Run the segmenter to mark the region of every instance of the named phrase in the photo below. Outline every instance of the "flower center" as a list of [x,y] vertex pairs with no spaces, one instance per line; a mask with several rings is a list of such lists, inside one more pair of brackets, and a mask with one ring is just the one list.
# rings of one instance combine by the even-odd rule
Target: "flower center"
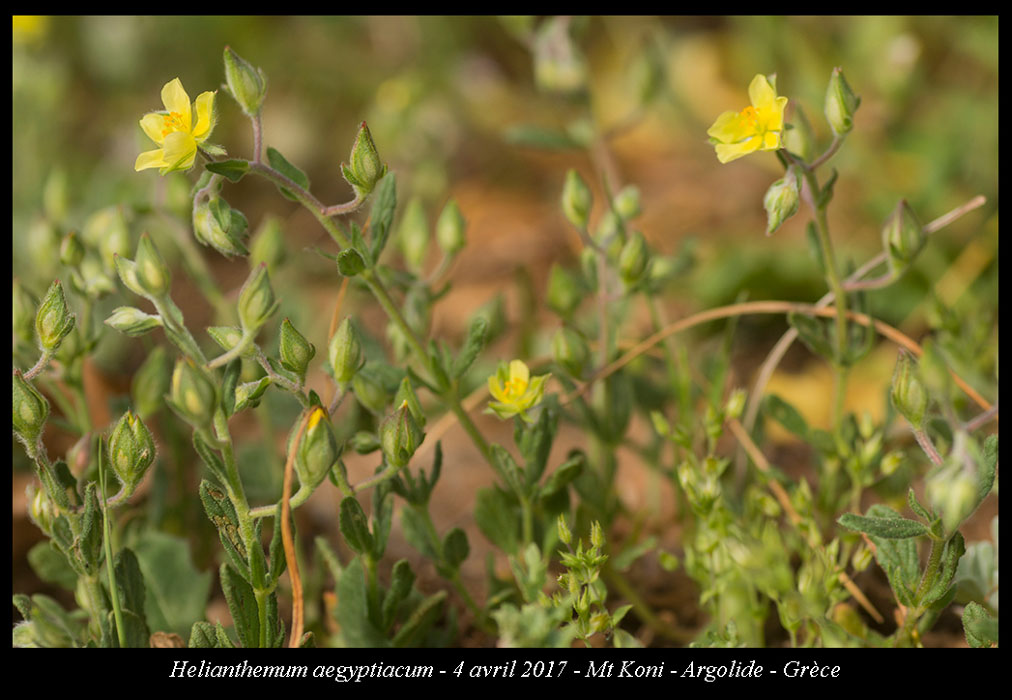
[[758,115],[757,110],[751,105],[744,108],[741,112],[741,116],[753,126],[758,126]]
[[168,114],[163,116],[163,125],[162,136],[167,136],[171,133],[178,131],[187,131],[188,129],[183,123],[181,114],[177,112],[171,112]]
[[504,388],[506,394],[512,398],[518,398],[522,396],[526,390],[529,383],[521,378],[506,380]]

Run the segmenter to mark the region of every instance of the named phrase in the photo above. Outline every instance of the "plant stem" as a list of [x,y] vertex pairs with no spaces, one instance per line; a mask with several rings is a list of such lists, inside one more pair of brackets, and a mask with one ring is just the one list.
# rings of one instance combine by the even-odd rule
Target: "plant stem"
[[103,467],[103,457],[102,438],[98,442],[98,471],[101,493],[101,499],[103,503],[103,534],[105,554],[109,584],[109,593],[113,608],[118,640],[120,648],[127,648],[124,623],[114,572],[111,538],[108,513],[109,506],[105,499],[105,471]]

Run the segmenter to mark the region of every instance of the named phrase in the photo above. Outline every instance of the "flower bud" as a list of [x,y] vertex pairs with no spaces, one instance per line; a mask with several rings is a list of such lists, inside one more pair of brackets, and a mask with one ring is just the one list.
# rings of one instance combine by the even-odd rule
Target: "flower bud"
[[944,530],[947,534],[955,531],[963,521],[971,515],[978,505],[977,486],[973,477],[969,475],[958,461],[949,460],[926,477],[925,490],[931,508],[941,515]]
[[921,430],[928,405],[928,395],[918,375],[915,363],[909,354],[904,351],[900,351],[892,380],[891,397],[894,406],[911,424],[916,429]]
[[649,258],[649,252],[645,238],[642,233],[637,231],[630,235],[620,253],[618,263],[620,274],[624,282],[629,285],[635,284],[642,276],[647,266]]
[[162,257],[148,234],[144,232],[140,238],[134,260],[137,279],[139,283],[151,298],[160,298],[169,292],[171,281],[171,274]]
[[253,66],[226,45],[223,56],[225,73],[227,86],[230,93],[247,116],[253,117],[259,114],[266,94],[267,86],[266,77],[260,69]]
[[280,304],[276,300],[271,286],[266,264],[262,263],[253,269],[240,291],[238,303],[238,315],[244,332],[254,333],[260,329],[277,309]]
[[29,484],[25,494],[28,496],[30,518],[42,532],[48,536],[52,536],[52,527],[54,519],[59,513],[58,509],[48,496],[43,488],[36,490],[34,484]]
[[581,286],[577,278],[557,263],[554,263],[550,272],[546,299],[548,306],[561,316],[568,317],[579,305],[583,297]]
[[872,560],[873,554],[872,550],[866,544],[862,543],[852,557],[851,562],[855,571],[860,572],[866,569]]
[[589,537],[591,545],[595,548],[599,549],[604,546],[605,540],[602,526],[601,526],[600,522],[595,520],[592,524]]
[[557,519],[557,529],[559,540],[564,544],[569,545],[572,539],[572,535],[565,520],[564,514],[560,513]]
[[615,197],[613,201],[613,208],[620,218],[626,221],[636,218],[641,212],[641,202],[639,189],[633,185],[628,185],[621,190]]
[[279,220],[271,215],[264,220],[251,242],[249,264],[254,267],[262,263],[266,265],[269,271],[273,273],[283,263],[286,253],[284,242],[284,237]]
[[890,267],[894,274],[904,269],[917,255],[926,243],[927,235],[918,219],[905,200],[901,200],[883,226],[882,231],[883,247],[888,257]]
[[217,392],[213,383],[189,358],[177,360],[173,373],[167,402],[182,418],[198,429],[208,426],[212,421],[217,405]]
[[542,91],[569,94],[583,90],[587,82],[587,68],[585,60],[573,42],[569,34],[569,21],[558,17],[543,21],[533,42],[534,50],[535,83]]
[[848,133],[853,128],[853,117],[860,104],[860,98],[854,94],[847,82],[840,68],[836,66],[833,70],[827,89],[824,107],[824,112],[827,120],[836,135]]
[[323,479],[340,456],[333,428],[324,409],[317,407],[310,416],[305,433],[299,446],[295,466],[300,481],[303,487],[314,489]]
[[811,162],[815,156],[815,137],[810,123],[800,105],[795,104],[791,121],[783,131],[782,140],[784,148],[789,152],[799,157],[806,163]]
[[37,443],[49,414],[49,403],[34,387],[30,382],[24,379],[20,371],[14,370],[13,375],[13,392],[12,426],[14,431],[29,449],[30,454],[34,452],[34,445]]
[[574,378],[581,378],[587,366],[590,355],[586,341],[579,333],[567,327],[558,330],[552,339],[552,352],[555,363],[561,367]]
[[357,330],[347,317],[338,328],[330,342],[328,356],[335,380],[342,386],[351,381],[363,364],[362,348]]
[[742,389],[736,389],[731,394],[725,406],[724,411],[725,420],[730,420],[737,419],[741,416],[745,406],[746,398],[746,392]]
[[163,325],[161,317],[157,315],[150,315],[134,307],[122,306],[115,309],[110,316],[105,320],[105,324],[131,337],[137,337]]
[[451,257],[457,254],[466,244],[465,230],[466,222],[455,200],[450,199],[444,207],[436,224],[436,238],[441,249],[446,255]]
[[349,443],[354,451],[360,454],[368,454],[380,448],[380,443],[377,436],[373,433],[366,431],[359,431],[350,438]]
[[261,398],[271,383],[271,379],[266,376],[257,381],[242,383],[235,387],[234,394],[235,401],[233,409],[233,413],[237,413],[247,408],[256,408],[260,403]]
[[12,326],[15,337],[30,344],[35,340],[35,320],[37,313],[38,301],[30,291],[22,285],[19,279],[14,278],[12,288]]
[[403,256],[409,267],[416,271],[420,270],[425,261],[429,242],[430,234],[425,212],[420,200],[416,197],[411,200],[406,208],[398,230],[398,238]]
[[798,211],[800,202],[800,194],[799,183],[794,166],[790,166],[787,170],[784,177],[772,184],[764,196],[763,204],[768,216],[766,235],[770,235],[780,227],[785,220],[792,216]]
[[69,311],[61,284],[57,279],[50,287],[38,308],[35,321],[35,328],[40,347],[44,351],[54,351],[66,336],[75,326],[75,315]]
[[372,191],[379,180],[386,175],[387,167],[382,163],[367,124],[363,121],[361,125],[349,158],[350,165],[342,165],[343,177],[352,185],[358,197],[364,197]]
[[281,363],[283,367],[297,374],[303,380],[309,364],[316,352],[315,346],[306,339],[292,324],[289,319],[285,318],[281,325],[279,349]]
[[61,263],[69,267],[75,267],[79,265],[83,259],[85,254],[85,248],[77,232],[71,231],[63,238],[60,248],[60,259]]
[[898,451],[891,451],[884,456],[880,463],[880,469],[884,477],[885,476],[889,476],[896,472],[898,468],[902,465],[904,457],[902,452]]
[[165,348],[159,345],[154,348],[134,375],[131,390],[131,399],[139,417],[145,419],[157,413],[163,405],[163,397],[169,389],[170,364],[168,354]]
[[389,400],[389,396],[380,377],[376,375],[373,366],[365,365],[352,377],[352,388],[357,399],[361,405],[371,412],[378,415],[382,414]]
[[570,169],[567,173],[561,197],[561,204],[563,212],[569,222],[577,228],[583,230],[587,228],[593,199],[590,189],[576,170]]
[[239,237],[242,233],[235,224],[235,218],[230,216],[228,227],[224,228],[215,216],[208,201],[203,201],[194,206],[192,217],[194,234],[202,245],[211,246],[227,257],[248,255],[249,252]]
[[413,417],[420,427],[425,428],[426,420],[418,398],[408,377],[405,377],[400,384],[397,392],[394,398],[394,404],[399,406],[406,402],[410,410]]
[[[206,329],[209,336],[225,351],[230,351],[242,342],[243,334],[241,330],[233,326],[213,326]],[[247,359],[253,358],[254,348],[251,346],[244,351],[240,353],[240,357]]]
[[117,423],[108,439],[108,451],[111,467],[128,492],[132,492],[141,481],[144,475],[155,459],[155,444],[151,433],[140,419],[128,410]]
[[404,400],[396,411],[385,418],[380,427],[380,442],[383,453],[388,463],[397,467],[405,467],[425,437],[413,415],[407,400]]
[[125,213],[121,206],[111,206],[93,213],[85,222],[81,230],[82,240],[100,251],[103,265],[107,267],[111,265],[115,255],[128,256],[130,251],[130,235]]

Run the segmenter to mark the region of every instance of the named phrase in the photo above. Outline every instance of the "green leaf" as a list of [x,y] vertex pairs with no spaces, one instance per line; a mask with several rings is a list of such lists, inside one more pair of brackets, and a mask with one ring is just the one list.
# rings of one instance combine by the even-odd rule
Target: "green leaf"
[[[281,153],[272,147],[267,147],[267,153],[268,161],[273,168],[292,181],[304,189],[308,191],[310,184],[308,176],[301,170],[287,161]],[[283,196],[294,201],[298,201],[296,195],[288,188],[279,185],[278,187]]]
[[65,555],[54,545],[48,541],[43,541],[38,543],[29,550],[27,557],[31,568],[41,580],[51,584],[55,584],[72,591],[76,589],[78,575],[70,565]]
[[833,198],[834,188],[836,182],[838,178],[838,171],[834,168],[826,183],[823,185],[816,198],[816,206],[821,209],[828,205]]
[[223,648],[232,649],[235,647],[228,638],[226,633],[219,623],[215,626],[205,621],[197,621],[192,627],[188,645],[189,648]]
[[[917,551],[916,540],[912,538],[900,539],[890,539],[869,535],[875,547],[875,556],[878,563],[886,573],[891,587],[900,603],[907,606],[914,605],[913,594],[920,582],[921,572]],[[868,509],[869,517],[902,519],[900,515],[888,507],[880,504],[875,504]]]
[[337,264],[340,274],[345,277],[353,277],[359,274],[366,269],[366,263],[361,254],[353,248],[347,248],[340,251],[337,257]]
[[370,230],[372,242],[370,252],[373,260],[378,260],[387,242],[397,203],[396,182],[394,173],[389,173],[378,182],[374,192],[374,200],[370,215]]
[[790,432],[807,441],[809,436],[809,429],[806,421],[794,407],[775,394],[771,394],[764,397],[762,404],[763,413],[779,423]]
[[102,544],[103,540],[102,529],[102,514],[99,508],[96,492],[97,492],[97,485],[94,481],[87,484],[85,499],[85,508],[80,527],[80,532],[74,541],[73,548],[76,558],[84,573],[96,572],[102,559]]
[[259,646],[259,611],[253,590],[249,583],[232,568],[227,563],[223,563],[220,568],[220,583],[232,618],[235,631],[243,648],[255,648]]
[[341,636],[345,644],[350,647],[386,648],[391,645],[381,630],[376,627],[370,619],[366,580],[360,557],[356,557],[344,568],[337,586],[337,594],[338,602],[336,614]]
[[493,459],[498,466],[500,471],[510,488],[519,495],[524,492],[524,472],[505,448],[497,444],[493,444],[491,448],[491,455]]
[[442,543],[444,559],[447,565],[454,569],[458,569],[463,561],[466,560],[470,552],[469,544],[465,532],[457,526],[448,532],[444,538]]
[[124,548],[115,557],[114,572],[121,606],[136,613],[143,619],[145,594],[145,583],[135,554],[128,548]]
[[976,602],[971,602],[964,609],[962,620],[967,643],[974,648],[984,648],[998,645],[998,619],[991,616],[985,608]]
[[986,440],[983,449],[983,457],[979,467],[977,501],[978,506],[985,499],[992,489],[995,479],[998,460],[998,435],[991,435]]
[[185,635],[194,621],[204,617],[212,581],[211,572],[199,572],[191,561],[190,548],[186,539],[155,531],[149,530],[141,533],[132,547],[134,551],[147,588],[145,599],[145,615],[152,629]]
[[235,391],[241,372],[242,362],[238,357],[227,364],[225,369],[222,382],[221,403],[227,417],[231,417],[235,411]]
[[657,538],[654,536],[649,536],[633,546],[626,549],[613,558],[612,563],[615,569],[624,572],[638,559],[652,550],[653,550],[657,543]]
[[548,499],[558,492],[566,488],[568,484],[578,477],[582,471],[586,461],[584,454],[579,451],[573,451],[567,460],[554,471],[545,482],[540,493],[542,499]]
[[799,313],[791,312],[787,317],[790,325],[798,332],[798,336],[812,352],[832,361],[836,357],[829,337],[828,322]]
[[451,376],[456,379],[462,377],[485,347],[488,333],[488,321],[480,316],[473,319],[470,325],[467,338],[460,352],[453,362],[451,369]]
[[997,592],[997,580],[998,576],[997,555],[994,544],[987,540],[972,543],[967,549],[966,555],[960,560],[956,575],[957,601],[964,604],[973,601],[994,607],[990,598]]
[[[269,546],[269,575],[271,581],[276,581],[286,569],[287,561],[284,553],[281,522],[281,504],[279,503],[275,511],[274,525],[271,542]],[[295,529],[294,512],[289,508],[289,524],[294,537]]]
[[218,530],[221,541],[226,554],[236,570],[249,581],[250,574],[245,544],[239,532],[239,523],[234,507],[225,492],[213,486],[207,480],[202,480],[198,488],[198,493],[208,517]]
[[447,597],[447,592],[442,590],[425,599],[418,605],[393,638],[392,643],[394,647],[404,647],[409,646],[437,621],[441,613]]
[[350,548],[358,554],[370,554],[374,547],[373,537],[369,530],[368,521],[361,506],[355,497],[347,496],[341,501],[339,509],[339,524],[340,530]]
[[932,515],[917,499],[913,488],[910,488],[908,494],[908,504],[913,512],[926,521],[930,523],[934,520]]
[[888,539],[902,539],[928,534],[928,527],[918,521],[910,520],[900,517],[892,517],[882,518],[862,516],[850,513],[846,513],[839,518],[837,522],[842,526],[848,529]]
[[415,575],[406,559],[400,559],[392,568],[390,585],[387,591],[382,604],[382,618],[385,629],[389,630],[393,623],[397,608],[410,592],[415,579]]
[[563,132],[530,124],[522,124],[509,127],[503,136],[508,144],[543,149],[575,149],[582,148],[582,144]]
[[[121,611],[126,648],[148,648],[150,645],[150,633],[144,619],[132,610],[125,609]],[[110,611],[108,614],[108,620],[110,627],[115,627],[115,621],[114,612]],[[118,636],[114,636],[115,646],[119,647]]]
[[512,501],[506,493],[497,487],[480,489],[477,495],[474,516],[479,528],[490,541],[508,554],[516,554],[519,540],[519,518]]
[[431,537],[424,514],[412,505],[401,509],[401,525],[403,534],[409,545],[429,559],[434,560],[438,559],[435,544],[431,541]]
[[957,531],[945,545],[942,556],[940,568],[934,581],[924,596],[921,604],[929,604],[940,600],[950,592],[950,586],[955,576],[959,560],[965,552],[965,544],[963,536]]
[[[375,560],[381,559],[385,551],[392,522],[393,510],[392,485],[390,481],[384,481],[377,485],[373,492],[372,515],[372,528],[373,538],[372,554]],[[378,468],[378,474],[382,468]]]
[[218,479],[221,484],[227,483],[226,471],[224,463],[211,446],[202,438],[198,432],[193,432],[193,443],[195,450],[213,475]]
[[238,183],[249,170],[250,166],[248,161],[241,159],[231,159],[229,160],[207,163],[205,166],[206,170],[223,176],[233,183]]

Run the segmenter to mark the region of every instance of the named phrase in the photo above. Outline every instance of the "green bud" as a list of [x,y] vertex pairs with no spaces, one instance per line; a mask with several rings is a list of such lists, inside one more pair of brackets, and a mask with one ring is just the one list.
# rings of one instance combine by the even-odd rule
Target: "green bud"
[[577,228],[583,230],[587,229],[593,199],[591,191],[585,182],[576,170],[570,169],[567,173],[561,197],[561,204],[563,212],[569,222]]
[[591,524],[590,537],[590,542],[593,547],[599,549],[604,546],[605,541],[603,529],[599,521],[595,521]]
[[267,81],[263,72],[242,58],[227,45],[223,56],[225,73],[228,90],[247,116],[253,117],[259,114],[267,91]]
[[591,290],[595,290],[597,286],[597,270],[598,264],[597,253],[593,248],[585,247],[580,252],[580,266],[584,280],[586,280],[587,285]]
[[363,364],[363,358],[361,344],[357,330],[347,317],[341,324],[330,341],[328,356],[335,380],[342,386],[351,381]]
[[[223,350],[230,351],[242,341],[243,333],[239,328],[231,326],[213,326],[206,329],[208,334]],[[254,350],[252,345],[239,355],[246,359],[252,358]]]
[[429,243],[430,233],[424,209],[420,200],[416,197],[409,202],[406,208],[398,230],[398,239],[402,253],[409,267],[416,271],[420,270],[424,264]]
[[77,268],[70,270],[71,281],[75,290],[83,296],[96,298],[116,291],[115,281],[110,272],[102,263],[97,252],[87,251]]
[[934,470],[926,477],[925,491],[931,508],[941,515],[944,530],[947,534],[955,531],[963,521],[971,515],[978,505],[976,480],[963,467],[958,461],[948,460],[945,464]]
[[365,454],[370,453],[380,448],[380,443],[378,437],[373,433],[366,431],[359,431],[353,435],[349,441],[354,451],[360,454]]
[[941,401],[949,400],[953,390],[953,379],[942,351],[937,342],[931,338],[926,338],[922,345],[923,353],[919,360],[919,374],[924,384],[926,391],[932,396]]
[[342,170],[344,177],[352,186],[359,197],[364,197],[372,191],[376,184],[387,172],[387,167],[382,163],[367,124],[363,121],[361,125],[349,158],[350,165],[342,165]]
[[569,36],[569,21],[560,16],[542,21],[533,43],[535,82],[540,90],[568,94],[584,90],[587,82],[587,63]]
[[636,218],[641,212],[640,190],[634,185],[628,185],[621,190],[615,197],[613,201],[613,208],[620,218],[626,221]]
[[426,423],[426,419],[421,407],[420,402],[413,388],[409,378],[405,377],[401,382],[394,398],[394,405],[400,406],[406,402],[415,420],[420,427],[424,428]]
[[79,265],[83,259],[85,254],[85,248],[77,232],[71,231],[62,239],[60,250],[60,259],[61,263],[69,267],[75,267]]
[[444,254],[451,257],[456,255],[466,244],[465,230],[466,222],[455,200],[450,199],[444,207],[436,224],[436,237],[439,245]]
[[295,373],[304,380],[309,363],[315,355],[316,350],[314,345],[307,340],[292,324],[286,317],[281,324],[279,347],[280,360],[283,367]]
[[242,241],[241,236],[244,231],[241,218],[236,226],[236,217],[230,215],[227,220],[228,226],[224,227],[215,215],[208,201],[202,201],[194,207],[192,217],[194,235],[202,245],[211,246],[227,257],[248,255],[249,253]]
[[156,450],[152,435],[141,419],[128,410],[121,418],[113,429],[108,439],[108,453],[111,466],[121,483],[131,492],[135,489],[154,460]]
[[305,433],[300,444],[295,465],[298,476],[303,487],[314,489],[326,476],[337,460],[340,454],[333,428],[325,410],[317,407],[310,416]]
[[163,325],[161,317],[157,315],[150,315],[134,307],[122,306],[115,309],[109,317],[105,320],[105,324],[131,337],[137,337]]
[[24,443],[28,449],[30,454],[34,454],[34,448],[41,434],[49,413],[49,403],[34,387],[30,382],[24,379],[20,371],[16,370],[13,373],[13,398],[12,421],[13,430]]
[[724,410],[725,420],[737,419],[741,416],[745,406],[746,398],[746,392],[742,389],[736,389],[731,394],[725,406]]
[[406,466],[424,438],[424,434],[414,417],[406,399],[395,412],[387,416],[381,424],[379,434],[382,451],[388,463],[397,467],[402,467]]
[[161,298],[169,292],[171,281],[171,274],[162,257],[148,234],[144,232],[139,239],[136,256],[134,260],[136,275],[138,282],[150,298]]
[[361,369],[355,373],[351,381],[354,393],[360,404],[373,413],[378,415],[383,413],[389,398],[388,394],[381,380],[370,365],[363,365]]
[[787,170],[784,177],[772,184],[765,194],[763,202],[768,216],[766,235],[770,235],[780,227],[784,221],[792,216],[798,211],[800,203],[800,189],[795,166],[790,166]]
[[178,360],[173,371],[167,402],[180,416],[194,427],[199,429],[208,426],[212,421],[217,405],[217,389],[201,369],[196,366],[189,358]]
[[866,544],[862,543],[853,555],[851,560],[854,570],[858,572],[864,571],[869,565],[873,557],[873,553],[869,547]]
[[159,345],[154,348],[134,375],[131,390],[132,403],[141,419],[146,419],[155,414],[160,410],[163,404],[163,398],[169,389],[170,362],[166,349]]
[[810,123],[800,105],[795,104],[792,120],[783,131],[783,146],[789,152],[799,157],[806,163],[811,162],[815,156],[815,137]]
[[572,535],[564,516],[561,512],[557,519],[557,530],[559,539],[563,544],[568,545],[572,542]]
[[928,395],[917,373],[917,368],[913,359],[907,352],[900,350],[892,381],[891,398],[894,406],[911,424],[916,429],[921,430],[928,405]]
[[125,256],[129,255],[131,244],[130,239],[129,228],[123,208],[119,206],[111,206],[93,213],[85,222],[81,230],[81,235],[85,243],[100,250],[102,263],[107,267],[111,266],[114,256]]
[[238,315],[244,332],[255,333],[260,329],[277,309],[280,304],[276,300],[271,286],[266,264],[262,263],[253,269],[240,291],[238,303]]
[[555,363],[564,369],[567,373],[576,378],[581,378],[588,365],[590,354],[587,344],[582,335],[570,328],[564,327],[557,331],[552,340],[552,352]]
[[833,70],[828,86],[825,99],[824,112],[827,120],[836,135],[848,133],[853,128],[853,117],[860,104],[860,98],[854,94],[847,82],[840,68],[836,66]]
[[888,257],[890,267],[894,274],[904,270],[926,244],[927,234],[913,211],[905,200],[901,200],[883,226],[882,231],[883,247]]
[[242,383],[235,387],[234,395],[235,401],[232,413],[236,413],[247,408],[256,408],[259,404],[262,397],[271,383],[271,378],[266,376],[257,381]]
[[550,271],[547,293],[547,305],[562,317],[569,317],[579,305],[583,298],[583,291],[578,279],[568,271],[557,263],[554,263]]
[[624,282],[629,285],[635,284],[642,276],[647,267],[649,256],[649,250],[645,238],[642,233],[637,231],[630,236],[623,247],[619,257],[618,263],[620,274]]
[[35,328],[40,347],[44,351],[54,351],[75,326],[75,315],[69,311],[60,280],[55,280],[47,292],[39,306],[35,320]]
[[51,537],[53,521],[60,511],[48,496],[43,488],[36,490],[34,484],[29,484],[26,493],[28,497],[30,518],[42,532]]
[[262,263],[266,265],[273,274],[283,262],[286,254],[284,242],[284,237],[279,220],[275,217],[271,216],[265,219],[252,239],[250,247],[250,266],[254,267]]
[[898,468],[902,465],[904,458],[903,453],[898,451],[891,451],[884,456],[880,463],[880,470],[884,476],[889,476],[896,472]]
[[37,313],[38,301],[30,291],[22,285],[18,278],[14,278],[12,290],[12,323],[13,333],[15,337],[29,344],[33,343],[35,336],[35,320]]

